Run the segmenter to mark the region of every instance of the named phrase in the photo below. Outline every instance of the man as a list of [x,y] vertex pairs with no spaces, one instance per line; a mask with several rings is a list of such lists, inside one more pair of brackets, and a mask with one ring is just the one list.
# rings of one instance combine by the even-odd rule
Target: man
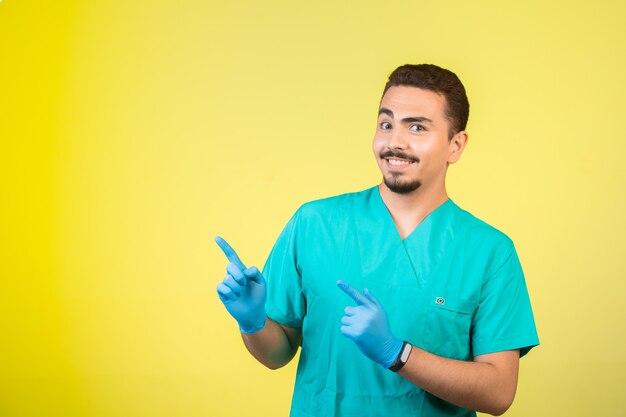
[[239,324],[246,348],[263,364],[274,370],[288,363],[302,346],[291,410],[291,416],[474,416],[476,411],[499,415],[508,410],[516,392],[519,358],[539,343],[523,274],[513,243],[507,236],[458,207],[446,194],[445,179],[448,165],[458,161],[469,139],[465,129],[470,109],[463,85],[454,73],[433,65],[404,65],[392,72],[381,99],[373,150],[383,177],[382,184],[363,191],[311,202],[300,207],[280,235],[261,274],[255,267],[247,268],[223,239],[215,238],[230,261],[225,279],[216,287],[221,300]]

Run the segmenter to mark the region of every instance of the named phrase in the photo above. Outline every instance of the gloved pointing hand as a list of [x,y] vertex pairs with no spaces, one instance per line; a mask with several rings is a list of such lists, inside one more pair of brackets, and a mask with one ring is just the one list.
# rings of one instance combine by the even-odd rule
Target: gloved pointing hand
[[345,315],[342,320],[341,332],[355,343],[364,354],[387,369],[391,366],[400,353],[403,345],[402,341],[394,337],[391,332],[387,316],[381,304],[367,288],[361,293],[349,284],[340,280],[336,285],[356,302],[358,306],[349,306],[344,309]]
[[257,332],[264,327],[266,319],[265,304],[267,297],[266,282],[259,270],[255,267],[246,268],[234,250],[225,240],[218,236],[215,240],[230,262],[227,267],[227,274],[223,281],[217,285],[218,296],[232,317],[238,322],[241,332],[249,334]]

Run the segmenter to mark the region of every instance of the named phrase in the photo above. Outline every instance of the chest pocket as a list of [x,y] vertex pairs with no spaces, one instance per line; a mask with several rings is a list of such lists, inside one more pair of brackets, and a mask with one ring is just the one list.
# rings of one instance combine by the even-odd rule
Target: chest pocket
[[444,294],[433,294],[430,299],[425,316],[425,323],[422,344],[431,353],[449,358],[465,360],[471,358],[471,331],[472,319],[476,306],[476,302],[456,297],[448,297]]

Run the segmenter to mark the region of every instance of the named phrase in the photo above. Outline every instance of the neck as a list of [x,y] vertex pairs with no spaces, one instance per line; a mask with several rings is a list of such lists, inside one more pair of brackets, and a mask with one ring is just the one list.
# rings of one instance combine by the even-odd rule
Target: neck
[[447,200],[448,196],[444,185],[432,190],[426,189],[421,187],[409,193],[403,194],[392,192],[382,181],[378,186],[379,191],[382,198],[389,211],[394,215],[405,215],[412,214],[420,217],[424,217]]

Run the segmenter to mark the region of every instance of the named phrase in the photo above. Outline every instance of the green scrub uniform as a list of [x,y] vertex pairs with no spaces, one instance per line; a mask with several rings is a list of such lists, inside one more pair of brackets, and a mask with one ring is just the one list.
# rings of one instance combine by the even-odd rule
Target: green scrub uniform
[[435,416],[475,416],[475,412],[457,407],[438,398],[367,358],[353,342],[340,333],[342,310],[353,303],[335,284],[339,278],[361,290],[367,287],[378,298],[387,313],[392,332],[398,338],[440,356],[471,361],[474,356],[519,348],[522,356],[539,343],[522,269],[512,242],[507,236],[460,208],[450,198],[427,216],[409,236],[402,240],[376,186],[366,190],[311,202],[299,208],[280,235],[265,265],[264,274],[268,283],[267,315],[285,326],[302,328],[303,337],[291,410],[291,417]]

